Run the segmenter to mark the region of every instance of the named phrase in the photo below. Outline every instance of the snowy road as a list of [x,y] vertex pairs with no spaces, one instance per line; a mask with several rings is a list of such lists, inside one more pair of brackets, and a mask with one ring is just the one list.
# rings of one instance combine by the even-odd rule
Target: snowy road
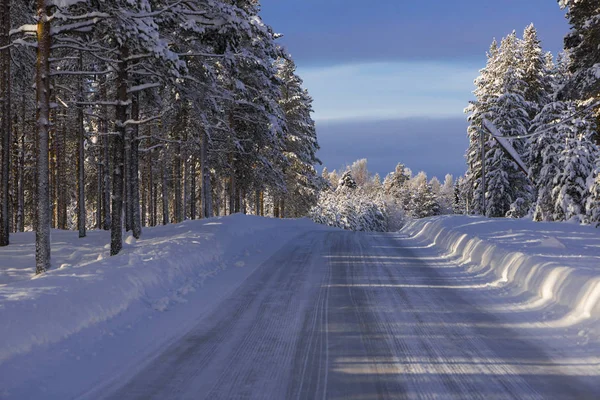
[[342,232],[313,232],[289,243],[262,265],[230,296],[180,340],[165,348],[145,366],[112,387],[106,397],[114,399],[397,399],[407,398],[474,399],[598,399],[600,395],[600,366],[584,362],[586,354],[577,354],[577,346],[555,349],[548,345],[562,332],[558,329],[528,326],[532,311],[514,309],[501,289],[488,286],[450,261],[439,256],[434,247],[422,246],[420,242],[397,235]]

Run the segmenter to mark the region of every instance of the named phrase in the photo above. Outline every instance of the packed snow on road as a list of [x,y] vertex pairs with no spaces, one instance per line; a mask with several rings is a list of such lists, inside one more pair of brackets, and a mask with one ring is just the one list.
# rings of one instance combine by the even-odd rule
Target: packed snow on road
[[244,398],[289,399],[453,398],[592,399],[600,392],[600,233],[590,226],[446,215],[410,222],[398,233],[350,232],[318,225],[304,219],[284,220],[237,215],[146,229],[140,241],[127,236],[123,253],[110,258],[106,232],[93,231],[80,240],[76,232],[52,231],[53,266],[46,274],[35,276],[33,233],[14,233],[11,245],[0,254],[0,398],[220,399]]

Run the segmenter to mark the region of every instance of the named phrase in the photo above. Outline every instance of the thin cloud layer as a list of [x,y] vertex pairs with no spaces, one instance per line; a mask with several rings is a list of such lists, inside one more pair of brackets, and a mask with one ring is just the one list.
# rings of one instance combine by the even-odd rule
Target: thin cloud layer
[[393,119],[411,117],[460,117],[468,99],[472,97],[473,78],[478,75],[478,68],[472,65],[447,64],[428,62],[399,62],[347,65],[300,69],[299,72],[304,80],[304,84],[314,98],[314,117],[317,121],[359,119]]

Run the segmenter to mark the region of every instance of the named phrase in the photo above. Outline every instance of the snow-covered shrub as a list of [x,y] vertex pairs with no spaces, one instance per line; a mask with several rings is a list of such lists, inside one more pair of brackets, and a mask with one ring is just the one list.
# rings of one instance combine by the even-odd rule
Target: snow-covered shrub
[[[362,189],[341,185],[334,191],[329,190],[323,191],[320,195],[316,206],[311,210],[310,215],[311,219],[318,223],[326,225],[354,231],[377,231],[381,232],[388,231],[389,222],[388,209],[384,200],[380,195],[371,195]],[[394,216],[394,228],[398,223],[398,216]]]
[[525,217],[528,213],[529,209],[529,204],[523,198],[519,197],[511,204],[509,210],[506,215],[507,218],[521,218]]

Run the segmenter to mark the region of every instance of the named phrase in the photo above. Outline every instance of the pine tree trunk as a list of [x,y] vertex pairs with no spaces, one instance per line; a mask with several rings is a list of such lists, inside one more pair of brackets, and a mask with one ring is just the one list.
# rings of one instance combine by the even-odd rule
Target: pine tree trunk
[[247,212],[246,207],[245,194],[243,190],[240,190],[240,199],[239,197],[240,205],[240,211],[244,214],[248,213]]
[[122,219],[124,186],[124,174],[126,127],[125,122],[127,118],[127,60],[129,52],[127,47],[123,46],[120,49],[120,59],[118,64],[116,81],[117,91],[116,119],[115,126],[116,133],[113,139],[113,178],[111,238],[111,256],[117,255],[122,248],[122,233],[123,223]]
[[24,197],[25,191],[24,184],[25,162],[25,150],[26,122],[26,101],[25,94],[24,91],[22,95],[21,112],[21,133],[18,148],[18,169],[17,173],[18,177],[17,184],[17,211],[16,230],[19,232],[23,232],[25,223],[25,212],[24,207],[25,201]]
[[96,214],[96,229],[102,229],[102,224],[103,190],[103,168],[102,164],[100,160],[101,155],[100,152],[102,150],[98,150],[97,159],[97,184],[96,201],[97,205]]
[[132,230],[133,220],[133,212],[132,203],[130,200],[132,196],[132,185],[130,184],[131,166],[131,144],[132,140],[131,135],[132,133],[130,128],[125,127],[125,150],[124,173],[125,171],[124,180],[124,202],[125,224],[125,231],[129,232]]
[[[132,124],[130,136],[131,141],[129,175],[129,186],[131,187],[130,198],[129,197],[133,237],[134,236],[138,240],[141,236],[141,226],[140,203],[139,170],[139,143],[138,139],[139,133],[138,124]],[[132,96],[132,120],[137,121],[139,120],[139,93],[135,92]]]
[[59,209],[60,214],[59,225],[59,229],[66,230],[68,229],[67,220],[67,197],[68,193],[66,167],[67,154],[66,137],[66,112],[61,126],[60,145],[60,151],[58,154],[60,158],[57,159],[59,166],[57,180],[57,184],[60,208]]
[[[24,111],[23,113],[22,128],[20,140],[20,146],[19,150],[18,163],[17,204],[17,219],[16,223],[18,232],[24,232],[24,221],[25,217],[24,212],[24,182],[25,160],[25,128]],[[24,108],[24,102],[23,104],[23,110]]]
[[[230,171],[229,184],[230,184],[229,191],[229,215],[233,214],[235,211],[236,185],[235,187],[235,170],[232,164],[230,167]],[[230,162],[233,164],[233,156],[230,157]]]
[[50,72],[49,61],[51,50],[51,42],[50,21],[48,17],[48,9],[45,0],[37,0],[37,11],[38,19],[37,36],[38,40],[37,55],[36,87],[37,97],[37,192],[36,206],[37,214],[36,245],[36,274],[42,273],[49,269],[51,264],[50,237],[50,214],[49,181],[48,177],[49,171],[49,161],[48,157],[49,145],[49,112],[50,108],[49,87]]
[[264,217],[265,216],[264,201],[264,192],[261,191],[260,196],[260,215]]
[[[0,222],[0,246],[5,246],[9,244],[10,217],[9,212],[10,151],[11,137],[11,108],[10,101],[11,97],[10,88],[10,47],[0,51],[0,95],[1,103],[0,120],[1,151],[0,189],[1,195]],[[10,18],[10,0],[3,0],[0,6],[0,47],[7,46],[9,42]]]
[[140,172],[141,180],[140,192],[141,200],[141,224],[142,228],[147,226],[147,218],[148,200],[147,196],[148,192],[147,190],[148,186],[148,174],[147,176],[148,165],[146,161],[146,157],[142,157],[141,160],[141,174]]
[[285,202],[284,198],[281,199],[280,208],[280,218],[285,218]]
[[174,222],[178,223],[182,221],[181,217],[182,215],[182,184],[182,174],[181,151],[181,144],[176,142],[175,146],[175,150],[173,166],[173,170],[174,188]]
[[182,221],[186,221],[188,217],[189,191],[189,165],[187,153],[184,146],[183,155],[183,187],[182,210]]
[[[49,171],[50,177],[49,192],[51,204],[51,227],[55,229],[58,228],[58,204],[57,175],[58,167],[57,162],[58,142],[56,136],[56,109],[50,109],[48,113],[50,120],[50,124],[48,128],[49,146]],[[53,99],[52,85],[49,81],[48,85],[50,94],[50,103],[56,104],[55,99]]]
[[[78,194],[77,199],[77,206],[78,210],[77,217],[79,235],[80,239],[86,236],[86,218],[85,195],[85,171],[84,167],[85,159],[85,153],[84,146],[85,138],[84,115],[83,105],[80,105],[77,110],[78,118],[77,125],[78,131],[78,161],[77,165],[78,175],[78,181],[77,190]],[[80,77],[79,82],[79,98],[82,103],[83,101],[83,81]],[[83,72],[83,57],[80,51],[79,58],[79,70]]]
[[208,135],[206,131],[204,131],[203,134],[201,146],[201,162],[202,186],[201,190],[202,206],[202,214],[203,218],[209,218],[213,216],[212,203],[212,191],[210,179],[210,173],[208,163],[208,150],[209,144],[208,139]]
[[167,225],[169,222],[169,209],[168,188],[167,184],[168,182],[167,169],[165,165],[165,157],[163,157],[163,162],[161,163],[162,177],[162,213],[163,225]]
[[149,191],[150,213],[150,219],[149,226],[156,226],[157,216],[157,206],[156,189],[154,179],[154,173],[153,166],[151,162],[152,158],[150,153],[148,157],[149,180],[148,187]]
[[196,160],[194,155],[192,154],[191,158],[190,171],[190,211],[190,218],[194,221],[196,218],[196,199],[197,201],[196,192]]
[[[102,126],[101,135],[103,147],[103,190],[103,230],[111,230],[112,223],[111,216],[111,171],[110,152],[111,142],[109,134],[108,136],[109,126],[109,120],[108,109],[106,105],[102,105],[101,108],[101,116]],[[100,85],[100,95],[103,100],[107,100],[106,78],[102,75]]]
[[261,191],[257,190],[255,192],[255,215],[259,216],[260,214],[260,192]]

